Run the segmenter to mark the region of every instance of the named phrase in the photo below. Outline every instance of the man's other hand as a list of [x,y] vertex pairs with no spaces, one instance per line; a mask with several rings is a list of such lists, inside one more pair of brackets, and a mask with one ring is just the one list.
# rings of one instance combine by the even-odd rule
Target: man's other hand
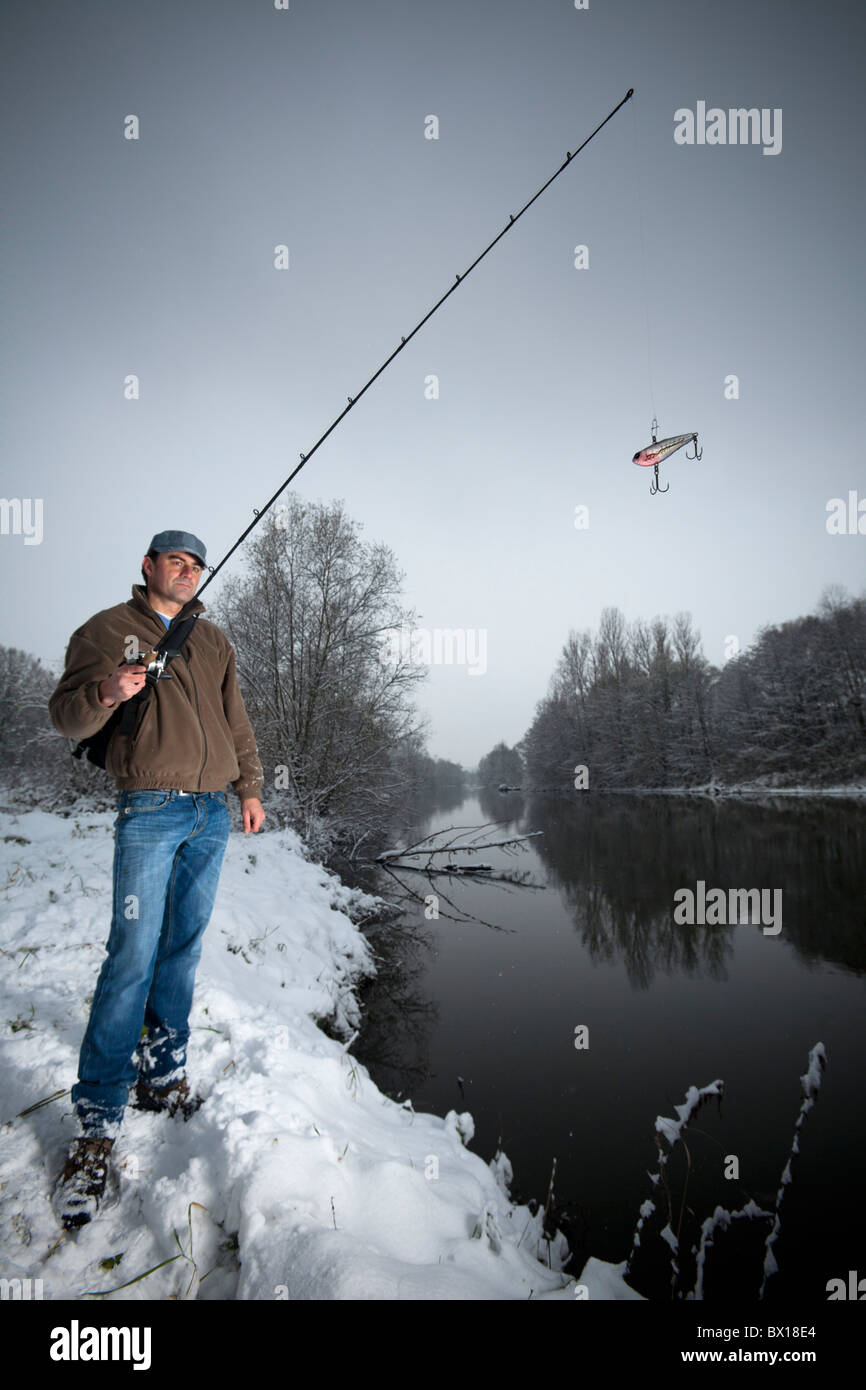
[[261,801],[257,798],[246,798],[241,801],[241,809],[245,834],[258,832],[266,817]]

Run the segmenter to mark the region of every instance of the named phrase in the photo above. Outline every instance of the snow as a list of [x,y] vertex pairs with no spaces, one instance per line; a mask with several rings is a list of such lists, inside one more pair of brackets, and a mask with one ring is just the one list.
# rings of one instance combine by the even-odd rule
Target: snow
[[804,1098],[813,1102],[820,1088],[823,1068],[826,1064],[826,1050],[823,1044],[819,1042],[810,1051],[808,1059],[807,1072],[800,1078]]
[[[633,1251],[639,1247],[641,1242],[640,1238],[640,1234],[645,1222],[656,1210],[655,1205],[651,1200],[645,1199],[641,1205],[639,1211],[639,1217],[633,1235]],[[654,1181],[658,1181],[658,1175],[654,1175]]]
[[[45,1299],[68,1299],[110,1290],[118,1300],[164,1299],[638,1299],[622,1278],[626,1267],[589,1259],[581,1272],[563,1270],[569,1252],[562,1236],[544,1240],[541,1214],[510,1202],[511,1164],[503,1153],[488,1163],[467,1148],[475,1131],[471,1114],[424,1115],[381,1094],[349,1050],[361,1017],[353,989],[375,966],[357,921],[376,909],[374,900],[345,886],[305,856],[302,842],[289,830],[230,838],[213,917],[205,937],[191,1018],[190,1083],[206,1100],[188,1122],[128,1109],[114,1153],[119,1189],[92,1224],[63,1235],[50,1208],[51,1191],[77,1127],[69,1095],[110,920],[113,812],[66,817],[33,811],[6,817],[0,859],[3,911],[0,933],[0,1247],[5,1277],[42,1278]],[[327,1037],[314,1020],[327,1017],[343,1042]]]
[[866,796],[866,784],[856,783],[827,786],[805,784],[778,786],[760,780],[750,783],[734,783],[728,784],[717,782],[700,785],[652,787],[604,787],[604,795],[691,797],[722,799],[738,798],[775,799],[781,797],[792,797],[858,799]]
[[[689,1086],[684,1104],[675,1107],[679,1119],[675,1121],[666,1117],[656,1116],[655,1129],[667,1142],[672,1149],[680,1137],[682,1128],[687,1125],[692,1115],[699,1107],[704,1099],[710,1096],[722,1096],[724,1089],[724,1082],[720,1078],[701,1088]],[[666,1161],[666,1156],[660,1155],[660,1162]]]
[[664,1228],[659,1232],[661,1238],[668,1244],[673,1252],[678,1251],[678,1241],[669,1224],[666,1224]]

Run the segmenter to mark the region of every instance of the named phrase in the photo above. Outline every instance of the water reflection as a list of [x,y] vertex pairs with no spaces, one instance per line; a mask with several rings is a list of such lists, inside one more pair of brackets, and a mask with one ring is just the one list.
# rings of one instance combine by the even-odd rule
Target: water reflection
[[432,950],[428,937],[417,923],[405,920],[379,924],[365,931],[376,961],[377,974],[362,987],[360,998],[364,1021],[354,1052],[370,1071],[380,1090],[395,1099],[414,1094],[430,1076],[429,1055],[431,1034],[439,1022],[439,1008],[424,992],[425,972]]
[[480,798],[484,816],[507,813],[522,830],[541,829],[545,834],[533,843],[551,884],[559,887],[580,936],[597,962],[623,958],[633,985],[646,989],[656,970],[725,979],[733,932],[730,927],[676,925],[673,919],[674,893],[703,879],[707,887],[783,889],[783,924],[780,938],[791,944],[805,962],[832,961],[860,974],[866,967],[866,805],[857,801],[774,799],[765,802],[576,794],[577,802],[490,795]]
[[[544,832],[530,843],[550,888],[557,889],[577,936],[595,964],[622,962],[632,988],[646,990],[658,972],[725,982],[734,949],[734,925],[681,925],[674,921],[674,893],[703,879],[708,887],[766,887],[783,889],[783,924],[780,936],[807,966],[826,960],[859,974],[866,968],[866,806],[858,802],[777,800],[760,803],[601,795],[584,796],[575,802],[492,792],[479,795],[482,817],[514,833]],[[438,885],[444,919],[455,906],[444,881],[405,875],[404,920],[378,928],[374,940],[380,975],[365,988],[362,1051],[392,1094],[406,1094],[429,1073],[427,1040],[439,1017],[435,1003],[423,998],[424,963],[434,949],[422,916],[425,895]],[[493,885],[479,883],[466,919],[496,924],[501,910]],[[448,822],[455,805],[441,804],[408,829],[409,839]],[[367,871],[362,886],[396,900],[400,896],[393,877]]]

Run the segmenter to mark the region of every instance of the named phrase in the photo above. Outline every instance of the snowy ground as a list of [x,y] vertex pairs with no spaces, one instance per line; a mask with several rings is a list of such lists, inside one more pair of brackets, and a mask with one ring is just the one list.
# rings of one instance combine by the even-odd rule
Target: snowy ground
[[473,1135],[470,1115],[421,1115],[381,1094],[347,1048],[318,1029],[315,1017],[333,1017],[348,1039],[358,1016],[353,986],[374,967],[365,940],[344,909],[357,918],[373,903],[304,859],[301,844],[290,831],[231,836],[199,970],[191,1023],[190,1080],[207,1101],[188,1122],[128,1110],[115,1152],[120,1178],[115,1203],[77,1234],[60,1234],[49,1197],[76,1125],[68,1093],[20,1118],[20,1112],[75,1083],[78,1052],[110,922],[113,812],[67,818],[36,811],[5,817],[0,860],[0,1277],[41,1279],[43,1299],[69,1299],[111,1289],[116,1299],[637,1299],[615,1266],[591,1259],[582,1271],[562,1272],[566,1242],[542,1240],[541,1217],[509,1201],[507,1157],[489,1165],[464,1146]]

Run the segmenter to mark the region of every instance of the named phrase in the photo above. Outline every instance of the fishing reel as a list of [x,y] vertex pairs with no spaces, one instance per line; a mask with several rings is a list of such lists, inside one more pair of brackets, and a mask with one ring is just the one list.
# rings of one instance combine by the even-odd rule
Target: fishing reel
[[155,649],[147,652],[134,653],[126,657],[126,665],[143,665],[147,668],[145,682],[152,684],[161,679],[172,679],[172,672],[165,670],[166,661],[174,654],[166,650],[159,652]]

